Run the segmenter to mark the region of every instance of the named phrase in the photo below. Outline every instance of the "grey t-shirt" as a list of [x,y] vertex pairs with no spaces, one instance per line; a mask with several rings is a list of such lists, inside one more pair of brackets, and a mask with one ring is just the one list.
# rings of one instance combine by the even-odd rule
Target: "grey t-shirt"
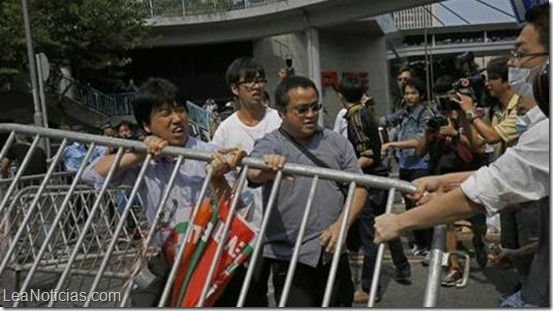
[[[269,219],[269,224],[265,236],[264,257],[285,260],[291,259],[295,242],[296,242],[302,217],[307,203],[308,194],[311,188],[312,178],[301,176],[294,176],[293,180],[283,179],[280,186],[273,211]],[[323,231],[337,219],[343,208],[344,204],[343,197],[334,181],[320,179],[317,188],[315,197],[300,251],[299,262],[313,267],[317,266],[322,250],[319,239]],[[333,169],[361,174],[353,148],[347,139],[335,132],[325,129],[319,129],[306,145],[307,149]],[[311,160],[277,130],[275,130],[256,142],[250,157],[260,158],[266,154],[277,154],[285,156],[289,163],[317,166]],[[273,182],[271,181],[264,184],[263,193],[263,206],[266,208]]]

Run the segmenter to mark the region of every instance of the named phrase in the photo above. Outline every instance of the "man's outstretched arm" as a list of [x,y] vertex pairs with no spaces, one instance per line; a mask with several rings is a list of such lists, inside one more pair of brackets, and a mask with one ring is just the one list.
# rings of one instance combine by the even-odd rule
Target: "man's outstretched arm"
[[400,236],[404,232],[417,229],[429,228],[439,224],[449,223],[458,220],[467,218],[478,213],[484,213],[485,209],[471,201],[466,197],[459,187],[446,193],[438,194],[431,200],[425,204],[401,214],[388,214],[380,216],[375,219],[375,243],[380,243],[388,241]]

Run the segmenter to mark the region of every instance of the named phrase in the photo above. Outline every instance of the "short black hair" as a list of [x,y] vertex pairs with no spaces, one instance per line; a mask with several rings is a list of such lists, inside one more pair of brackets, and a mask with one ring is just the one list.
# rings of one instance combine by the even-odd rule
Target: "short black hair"
[[140,86],[132,103],[133,103],[134,116],[138,124],[142,127],[150,124],[150,115],[153,110],[166,104],[170,104],[176,106],[183,106],[187,109],[181,94],[177,87],[168,80],[160,78],[149,78],[145,83]]
[[342,78],[339,84],[339,91],[348,103],[356,103],[360,102],[367,89],[367,81],[355,76],[350,76]]
[[243,76],[246,80],[255,78],[258,73],[260,77],[265,78],[265,71],[262,65],[250,57],[241,57],[236,59],[231,63],[227,69],[225,76],[228,88],[230,88],[232,84],[235,84],[240,81],[240,77]]
[[419,78],[415,76],[407,80],[404,85],[402,91],[405,92],[405,88],[408,86],[414,88],[418,91],[421,98],[425,98],[426,96],[426,88],[424,82]]
[[282,111],[286,108],[290,100],[288,93],[291,89],[301,88],[306,89],[311,88],[315,90],[317,97],[319,97],[319,92],[314,82],[308,78],[301,76],[292,76],[284,79],[277,87],[274,94],[275,100],[275,106],[277,110]]
[[133,126],[134,125],[130,122],[126,120],[123,120],[119,122],[116,127],[118,129],[122,126],[126,125],[128,128],[132,130]]
[[509,57],[498,57],[493,59],[487,64],[486,69],[488,77],[489,78],[501,78],[504,82],[508,82],[508,67]]
[[526,22],[533,25],[536,29],[538,33],[538,42],[543,46],[545,50],[549,51],[550,40],[549,35],[549,26],[550,19],[549,1],[540,5],[535,6],[525,13],[525,18]]
[[455,80],[452,76],[448,75],[443,75],[439,77],[438,77],[434,83],[433,88],[434,92],[437,94],[444,94],[452,90],[453,88],[453,84]]

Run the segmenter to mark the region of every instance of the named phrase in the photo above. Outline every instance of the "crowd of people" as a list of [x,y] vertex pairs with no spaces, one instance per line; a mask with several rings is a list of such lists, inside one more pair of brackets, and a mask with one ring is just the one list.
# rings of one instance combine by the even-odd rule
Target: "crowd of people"
[[[417,192],[403,195],[406,212],[398,215],[384,214],[387,191],[357,186],[347,221],[348,231],[347,248],[351,253],[361,249],[363,256],[361,287],[355,291],[346,249],[340,258],[330,306],[351,306],[354,301],[362,301],[370,291],[379,243],[387,242],[396,271],[396,281],[410,285],[411,267],[400,239],[404,233],[412,232],[409,241],[411,254],[430,260],[433,225],[448,224],[446,247],[451,252],[457,249],[456,220],[468,219],[472,232],[477,263],[484,268],[489,262],[513,264],[520,277],[520,289],[501,299],[500,306],[549,306],[549,72],[549,4],[543,4],[529,11],[512,56],[492,59],[485,69],[485,86],[498,105],[478,108],[474,94],[458,88],[454,76],[442,76],[435,80],[432,99],[421,79],[409,68],[401,68],[396,76],[401,94],[389,115],[378,116],[366,82],[357,77],[343,77],[337,90],[343,109],[337,116],[334,130],[319,127],[318,120],[322,107],[320,91],[310,79],[300,76],[281,76],[271,105],[264,66],[249,57],[238,58],[229,65],[225,77],[233,100],[220,109],[211,99],[203,107],[219,117],[211,142],[204,142],[190,135],[188,110],[176,86],[162,78],[151,78],[138,88],[133,102],[136,125],[124,121],[114,126],[108,121],[100,127],[100,135],[143,141],[154,160],[147,168],[140,192],[141,204],[149,221],[153,223],[158,204],[175,164],[175,160],[159,156],[165,146],[177,146],[211,153],[214,159],[208,164],[213,173],[210,192],[229,195],[237,176],[225,155],[241,149],[251,157],[262,158],[271,170],[250,169],[247,174],[248,183],[240,195],[240,211],[253,227],[259,228],[263,216],[269,217],[268,230],[264,233],[262,257],[257,263],[245,306],[258,307],[268,306],[268,283],[271,276],[276,302],[281,298],[311,183],[309,177],[291,176],[282,179],[272,215],[264,215],[276,174],[287,162],[386,177],[392,169],[390,159],[396,159],[400,179],[416,184]],[[314,200],[312,214],[302,239],[298,262],[286,305],[297,307],[321,307],[331,263],[331,255],[335,250],[344,213],[343,185],[330,180],[320,180]],[[177,204],[174,218],[163,221],[173,227],[188,221],[206,175],[205,162],[187,159],[180,168],[167,205]],[[132,306],[157,306],[168,276],[171,260],[160,254],[149,260],[148,268],[157,279],[145,288],[133,288]],[[98,146],[93,151],[83,177],[85,182],[98,187],[103,183],[116,157],[110,147]],[[128,149],[121,159],[112,184],[133,186],[147,154]],[[241,265],[213,306],[236,306],[247,269]],[[75,172],[83,163],[88,146],[73,141],[62,153],[63,170]],[[486,217],[501,213],[501,245],[499,253],[486,252]],[[442,286],[454,286],[462,282],[463,270],[457,256],[451,255]],[[2,174],[29,143],[21,136],[0,165]],[[376,291],[376,301],[383,299],[380,287]],[[72,131],[83,131],[83,127],[75,126]]]
[[[489,188],[505,168],[499,164],[506,160],[522,166],[521,158],[514,157],[525,141],[520,139],[536,126],[549,121],[536,106],[537,100],[528,91],[528,76],[522,68],[537,69],[547,60],[549,46],[540,41],[548,27],[543,24],[545,13],[534,10],[517,41],[517,54],[513,57],[499,57],[490,61],[486,68],[485,87],[498,104],[488,108],[476,107],[474,96],[456,87],[456,80],[450,76],[440,76],[434,84],[434,98],[428,98],[424,83],[408,68],[402,68],[397,75],[402,97],[391,114],[378,118],[366,82],[356,77],[343,77],[337,90],[344,109],[337,119],[336,132],[320,127],[316,123],[322,106],[317,88],[311,80],[300,76],[283,77],[275,91],[273,105],[267,104],[266,79],[264,67],[249,57],[238,58],[227,68],[226,81],[233,98],[232,111],[215,129],[212,141],[204,146],[189,136],[186,131],[188,121],[185,106],[175,97],[164,98],[160,95],[175,92],[173,84],[161,79],[151,79],[139,88],[135,102],[135,115],[149,135],[144,141],[154,155],[167,145],[181,146],[214,152],[214,165],[223,177],[216,185],[227,188],[235,178],[224,164],[223,154],[234,148],[242,149],[252,157],[262,158],[273,171],[253,170],[248,171],[248,185],[240,195],[250,222],[256,226],[260,224],[276,172],[288,162],[332,168],[343,171],[383,176],[389,176],[388,157],[396,158],[400,179],[414,183],[426,191],[436,192],[438,180],[445,195],[405,195],[406,214],[382,216],[387,196],[386,191],[357,187],[348,222],[348,249],[353,250],[361,248],[364,254],[360,289],[354,294],[347,252],[341,255],[331,306],[346,306],[370,292],[377,251],[377,243],[388,241],[399,283],[410,284],[411,267],[398,236],[407,230],[413,231],[410,253],[429,259],[432,234],[431,224],[448,223],[447,250],[453,252],[457,247],[455,220],[468,218],[473,234],[472,242],[478,264],[484,268],[489,261],[511,261],[519,272],[524,304],[549,305],[548,296],[526,294],[524,288],[533,288],[531,250],[542,244],[543,218],[538,217],[547,207],[548,187],[540,186],[544,193],[524,193],[508,181],[520,182],[518,177],[508,174],[500,180],[506,188],[496,187],[496,192],[484,193],[478,185],[483,182]],[[313,204],[317,217],[308,222],[287,306],[320,306],[330,265],[328,254],[335,249],[342,217],[343,196],[333,181],[321,181]],[[268,281],[271,274],[276,302],[280,299],[298,231],[298,223],[307,200],[310,182],[306,176],[283,180],[276,198],[276,211],[269,216],[269,226],[264,235],[263,256],[257,264],[246,302],[246,306],[267,306]],[[485,237],[487,231],[485,213],[477,213],[477,204],[486,206],[490,215],[503,208],[487,206],[509,205],[509,209],[501,212],[501,253],[487,255]],[[453,216],[425,220],[423,211],[436,209],[442,198],[450,196],[459,201],[459,193],[471,208]],[[246,268],[240,267],[216,305],[230,306],[236,303]],[[462,282],[463,270],[456,255],[451,255],[442,286],[454,286]],[[105,157],[89,165],[86,176],[97,184],[110,168]],[[188,216],[200,188],[181,185],[191,192],[180,193],[183,206],[180,222]],[[122,165],[127,171],[120,179],[133,182],[143,155],[136,154]],[[146,305],[154,303],[161,287],[155,286],[147,290],[151,299]],[[419,215],[420,223],[401,221],[410,214]],[[182,170],[183,182],[189,174],[205,174],[195,169]],[[530,175],[531,171],[520,169],[532,180],[546,183],[540,176]],[[150,209],[159,198],[151,193],[153,185],[149,188]],[[384,139],[383,129],[391,129],[390,140]],[[376,288],[376,300],[381,300],[381,289]],[[215,111],[214,103],[208,102],[205,107]],[[166,271],[159,262],[154,270]],[[156,166],[152,174],[157,175],[162,167]],[[537,164],[535,169],[549,169]],[[447,211],[448,204],[438,207]],[[523,161],[541,156],[535,154]],[[161,281],[167,276],[159,274]]]

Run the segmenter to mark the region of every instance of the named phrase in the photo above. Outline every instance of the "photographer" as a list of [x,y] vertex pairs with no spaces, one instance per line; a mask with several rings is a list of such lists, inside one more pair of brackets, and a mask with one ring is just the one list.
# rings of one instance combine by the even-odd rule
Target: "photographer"
[[494,150],[494,160],[498,158],[507,148],[517,143],[518,135],[515,124],[517,113],[516,108],[519,98],[510,87],[508,81],[508,58],[502,57],[491,60],[487,66],[487,76],[486,87],[492,97],[496,98],[500,104],[498,108],[492,110],[492,120],[491,125],[482,120],[475,110],[474,101],[469,97],[464,95],[460,95],[460,100],[454,99],[461,107],[471,125],[472,135],[471,143],[474,149],[478,149],[485,144],[493,144]]
[[[424,156],[428,151],[429,159],[429,169],[431,176],[463,171],[471,171],[480,167],[482,162],[478,153],[470,149],[470,145],[468,135],[470,135],[470,126],[465,118],[459,113],[460,107],[453,99],[455,91],[451,88],[455,80],[450,76],[442,76],[436,81],[434,90],[436,94],[437,107],[441,114],[429,119],[427,123],[425,137],[417,153]],[[486,219],[484,215],[477,215],[469,219],[472,225],[474,247],[478,264],[483,267],[487,264],[487,258],[483,237],[487,231],[486,224]],[[448,271],[442,282],[442,286],[454,286],[460,283],[463,278],[462,270],[456,255],[450,253]],[[457,247],[457,238],[454,223],[450,223],[448,227],[446,239],[446,247],[449,252],[455,251]]]

